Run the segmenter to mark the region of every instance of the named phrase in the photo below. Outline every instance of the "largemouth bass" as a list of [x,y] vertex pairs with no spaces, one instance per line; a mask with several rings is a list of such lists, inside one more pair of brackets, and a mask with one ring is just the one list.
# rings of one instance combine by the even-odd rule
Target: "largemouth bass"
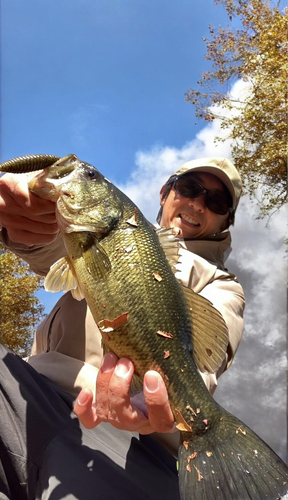
[[[259,437],[242,422],[219,406],[209,393],[198,370],[212,372],[217,370],[224,358],[228,339],[226,326],[222,317],[207,300],[180,285],[174,275],[173,269],[177,259],[178,248],[177,235],[173,229],[162,228],[159,233],[161,244],[156,233],[132,201],[103,176],[95,167],[79,160],[74,154],[55,161],[55,157],[50,157],[50,165],[30,182],[29,189],[37,195],[57,201],[57,219],[67,250],[67,256],[53,265],[45,280],[45,287],[50,291],[70,290],[78,300],[85,298],[102,335],[104,348],[115,353],[119,357],[129,357],[135,365],[135,373],[142,378],[147,370],[154,369],[162,375],[168,391],[170,403],[181,438],[179,453],[179,487],[181,500],[276,500],[288,498],[288,467]],[[24,171],[38,170],[47,156],[41,154],[42,162],[31,161],[31,157],[22,157],[1,165],[0,171]]]

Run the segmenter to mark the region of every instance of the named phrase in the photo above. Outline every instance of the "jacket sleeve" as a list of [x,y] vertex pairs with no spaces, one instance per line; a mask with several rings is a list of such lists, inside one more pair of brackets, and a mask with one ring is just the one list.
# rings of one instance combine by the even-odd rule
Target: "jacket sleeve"
[[83,387],[89,388],[95,393],[96,378],[103,354],[101,336],[85,300],[78,301],[73,298],[69,291],[59,299],[52,310],[38,326],[28,363],[38,371],[58,384],[64,390],[76,396]]
[[40,275],[43,276],[47,274],[51,265],[59,259],[67,254],[63,240],[59,232],[55,241],[44,246],[33,246],[29,247],[19,243],[15,243],[11,241],[5,228],[0,226],[0,240],[4,246],[20,257],[29,264],[31,270]]

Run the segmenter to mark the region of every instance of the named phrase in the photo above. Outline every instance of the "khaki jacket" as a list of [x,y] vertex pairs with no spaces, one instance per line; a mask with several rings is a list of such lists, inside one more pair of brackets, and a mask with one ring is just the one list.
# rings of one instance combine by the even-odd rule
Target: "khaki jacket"
[[[77,302],[69,292],[62,296],[50,313],[39,326],[36,332],[31,354],[28,361],[35,369],[55,382],[65,390],[76,396],[83,387],[89,388],[95,393],[96,378],[102,357],[101,338],[100,333],[84,300]],[[224,267],[224,263],[230,251],[231,238],[229,232],[224,232],[206,240],[188,240],[181,242],[180,256],[176,276],[182,283],[210,300],[213,304],[222,314],[227,324],[229,332],[229,344],[226,356],[222,366],[216,374],[210,375],[201,374],[210,392],[213,393],[217,385],[217,380],[223,371],[230,366],[240,342],[243,330],[243,314],[245,301],[243,290],[236,277],[228,272]],[[0,241],[28,263],[33,271],[41,275],[45,275],[52,264],[66,253],[62,238],[59,234],[55,242],[44,247],[27,247],[10,241],[5,228],[0,229]]]

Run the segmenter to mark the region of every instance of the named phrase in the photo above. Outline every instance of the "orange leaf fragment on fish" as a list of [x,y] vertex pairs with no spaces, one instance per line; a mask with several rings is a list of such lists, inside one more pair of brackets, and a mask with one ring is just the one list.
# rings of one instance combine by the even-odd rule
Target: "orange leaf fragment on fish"
[[186,421],[182,415],[180,411],[181,410],[175,409],[176,416],[176,420],[177,424],[176,425],[177,429],[181,431],[192,432],[192,428]]
[[161,336],[168,338],[173,338],[173,335],[172,334],[161,330],[157,330],[157,332],[156,333]]
[[103,332],[108,333],[118,329],[119,328],[125,324],[128,320],[128,312],[124,313],[112,320],[107,319],[101,320],[98,324],[99,329]]
[[131,225],[135,227],[138,227],[137,216],[137,208],[135,208],[134,213],[132,217],[126,221],[129,225]]
[[157,272],[154,272],[153,275],[155,280],[159,282],[161,282],[163,279],[161,275]]

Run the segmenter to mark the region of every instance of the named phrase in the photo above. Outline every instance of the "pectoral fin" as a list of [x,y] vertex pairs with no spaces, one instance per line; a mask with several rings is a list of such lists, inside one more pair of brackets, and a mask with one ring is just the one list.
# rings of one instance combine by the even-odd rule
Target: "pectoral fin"
[[44,281],[44,287],[46,291],[55,292],[61,291],[66,292],[70,290],[74,298],[80,301],[84,298],[80,285],[74,272],[73,271],[73,267],[69,255],[60,259],[55,263],[51,267]]
[[186,287],[182,286],[192,325],[192,337],[194,361],[201,372],[206,373],[216,373],[221,366],[226,355],[228,343],[228,329],[223,317],[219,311],[214,307],[210,301],[196,293]]
[[91,237],[87,243],[82,248],[82,256],[84,260],[86,269],[95,279],[102,280],[106,278],[108,273],[111,271],[111,263],[108,255],[105,250],[97,240],[96,240],[91,233]]

